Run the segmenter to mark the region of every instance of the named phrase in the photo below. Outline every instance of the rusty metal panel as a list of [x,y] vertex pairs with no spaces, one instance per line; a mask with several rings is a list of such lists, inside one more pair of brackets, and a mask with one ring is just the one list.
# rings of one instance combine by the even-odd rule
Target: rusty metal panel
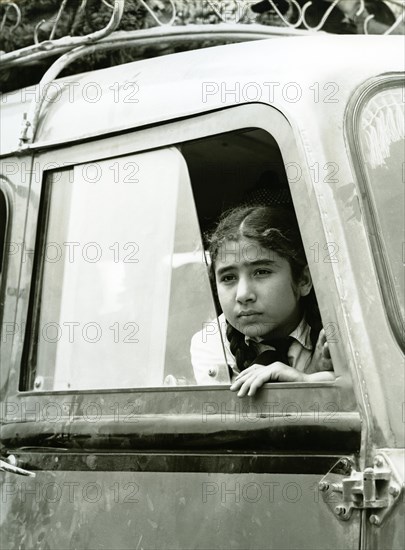
[[4,508],[2,516],[3,525],[2,548],[76,549],[101,548],[121,550],[132,549],[240,549],[286,550],[294,548],[320,550],[341,548],[358,549],[359,517],[358,512],[350,523],[340,523],[321,502],[317,486],[320,475],[252,474],[126,472],[49,472],[38,472],[36,479],[6,476],[1,489]]

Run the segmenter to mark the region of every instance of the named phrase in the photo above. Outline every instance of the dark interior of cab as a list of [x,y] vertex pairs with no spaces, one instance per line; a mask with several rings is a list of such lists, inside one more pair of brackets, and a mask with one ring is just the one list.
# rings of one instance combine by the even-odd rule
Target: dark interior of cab
[[235,206],[265,204],[291,206],[291,199],[284,165],[278,145],[270,134],[261,129],[246,129],[240,131],[217,135],[186,143],[181,145],[181,151],[187,163],[194,194],[201,229],[203,234],[212,229],[223,212]]

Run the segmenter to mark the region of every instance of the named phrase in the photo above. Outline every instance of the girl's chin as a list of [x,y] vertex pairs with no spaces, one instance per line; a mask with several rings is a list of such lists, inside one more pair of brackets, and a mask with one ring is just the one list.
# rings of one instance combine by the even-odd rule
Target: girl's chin
[[239,330],[246,336],[250,338],[263,338],[268,336],[272,334],[272,329],[270,329],[270,331],[268,326],[260,326],[260,324],[257,324],[253,325],[248,325],[240,328]]

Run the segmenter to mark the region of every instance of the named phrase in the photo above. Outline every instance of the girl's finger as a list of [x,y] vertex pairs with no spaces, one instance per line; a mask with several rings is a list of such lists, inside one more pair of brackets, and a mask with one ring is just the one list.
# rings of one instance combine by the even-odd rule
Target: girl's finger
[[231,388],[230,386],[231,391],[235,391],[238,389],[245,383],[251,379],[253,380],[257,374],[257,372],[252,371],[249,373],[244,373],[244,375],[239,377],[232,383]]
[[249,379],[244,382],[241,386],[237,394],[238,397],[244,397],[248,392],[253,381],[254,380],[249,378]]
[[321,346],[322,346],[327,342],[326,337],[325,330],[322,328],[319,334],[319,341]]
[[246,375],[256,371],[264,368],[264,365],[263,365],[254,364],[249,367],[245,369],[237,375],[236,379],[240,378]]
[[236,381],[234,385],[230,388],[233,392],[239,388],[238,397],[242,397],[247,394],[252,384],[258,379],[262,377],[264,373],[260,372],[258,368],[258,370],[252,372],[243,379]]
[[247,395],[249,396],[253,396],[260,387],[271,379],[271,372],[267,372],[269,373],[263,373],[252,381]]
[[246,379],[257,371],[244,371],[238,375],[235,379],[235,383],[236,382],[242,381]]
[[258,371],[250,377],[246,381],[242,386],[238,393],[238,397],[242,397],[245,395],[253,396],[260,387],[271,379],[271,374],[274,369],[270,366],[266,366],[265,368]]
[[329,351],[329,346],[328,342],[325,342],[322,349],[322,353],[323,357],[327,359],[331,359],[330,350]]

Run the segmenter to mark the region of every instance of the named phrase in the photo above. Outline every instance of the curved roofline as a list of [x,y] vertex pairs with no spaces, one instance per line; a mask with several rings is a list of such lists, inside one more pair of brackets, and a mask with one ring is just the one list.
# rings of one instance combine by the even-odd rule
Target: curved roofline
[[[51,90],[39,115],[38,139],[42,145],[76,141],[132,129],[246,103],[267,103],[296,120],[313,116],[316,110],[318,117],[342,114],[352,93],[365,81],[374,77],[404,70],[403,37],[320,35],[280,38],[194,50],[130,63],[51,81]],[[1,136],[3,155],[17,150],[18,136],[23,117],[29,106],[36,108],[41,97],[41,89],[37,87],[5,94],[0,105],[2,113]],[[287,86],[300,88],[302,97],[297,101],[286,93],[279,93]],[[248,90],[250,94],[231,94],[232,89]],[[314,97],[314,85],[321,92],[320,100]],[[93,100],[87,92],[91,89],[100,96]],[[275,97],[270,97],[269,84],[274,84]],[[204,88],[211,83],[211,93],[203,94]],[[255,88],[262,92],[261,97],[255,97]]]

